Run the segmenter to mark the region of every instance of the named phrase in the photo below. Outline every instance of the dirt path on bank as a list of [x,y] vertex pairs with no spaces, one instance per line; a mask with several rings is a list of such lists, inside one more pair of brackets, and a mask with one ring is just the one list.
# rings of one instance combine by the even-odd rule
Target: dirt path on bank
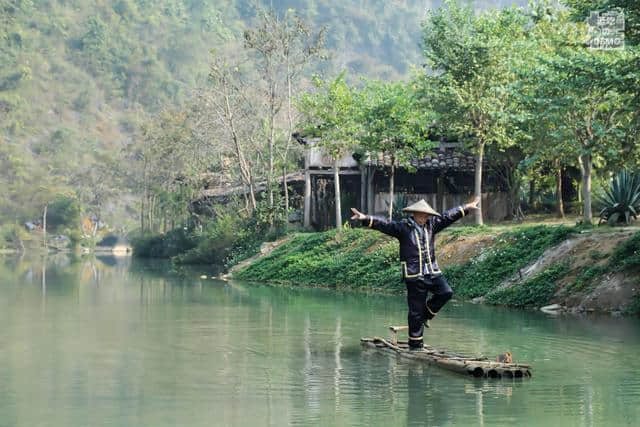
[[231,267],[227,273],[220,276],[221,278],[226,279],[231,278],[233,272],[241,269],[247,266],[252,263],[256,260],[271,253],[274,249],[287,242],[293,238],[294,234],[290,234],[278,240],[271,242],[266,242],[261,245],[259,253]]

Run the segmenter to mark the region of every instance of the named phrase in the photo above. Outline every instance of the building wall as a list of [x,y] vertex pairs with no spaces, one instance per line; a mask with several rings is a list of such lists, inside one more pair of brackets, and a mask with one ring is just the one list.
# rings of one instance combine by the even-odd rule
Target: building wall
[[[490,193],[483,193],[482,197],[483,213],[483,217],[484,221],[494,222],[502,220],[508,216],[508,194],[505,192],[492,192]],[[440,212],[460,205],[465,203],[471,199],[473,195],[457,194],[443,194],[439,201],[436,193],[425,194],[405,193],[400,193],[408,196],[407,204],[413,203],[421,199],[425,199],[433,208]],[[387,216],[387,203],[389,196],[389,192],[380,192],[375,194],[374,209],[376,215]],[[473,223],[472,215],[462,219],[462,223],[467,224]]]

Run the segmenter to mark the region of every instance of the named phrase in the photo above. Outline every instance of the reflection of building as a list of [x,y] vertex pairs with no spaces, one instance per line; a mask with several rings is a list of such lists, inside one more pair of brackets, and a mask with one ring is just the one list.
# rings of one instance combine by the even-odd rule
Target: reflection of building
[[[396,198],[395,205],[401,207],[423,198],[440,211],[463,203],[473,193],[474,173],[474,157],[466,153],[460,152],[460,144],[441,142],[431,155],[411,162],[412,173],[408,167],[396,167],[394,191]],[[388,209],[389,193],[389,177],[391,169],[390,156],[367,154],[357,160],[350,154],[339,160],[341,192],[342,219],[349,218],[349,207],[357,207],[368,213],[385,215]],[[305,226],[317,229],[331,228],[335,223],[333,172],[333,160],[324,154],[313,139],[306,140],[298,137],[298,141],[307,147],[305,155],[305,197],[304,210]],[[497,179],[489,173],[485,173],[483,180],[483,187],[487,192],[483,194],[484,220],[500,220],[508,215],[508,204],[507,193],[500,186]],[[472,221],[468,217],[464,221]]]

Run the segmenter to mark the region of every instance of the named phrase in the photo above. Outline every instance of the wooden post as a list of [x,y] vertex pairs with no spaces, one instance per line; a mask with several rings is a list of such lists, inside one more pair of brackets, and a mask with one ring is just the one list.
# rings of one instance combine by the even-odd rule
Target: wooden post
[[334,164],[333,168],[334,176],[334,186],[335,208],[335,214],[336,218],[335,225],[338,230],[342,228],[341,203],[340,176],[340,169],[339,164],[340,158],[336,156],[334,159]]
[[375,203],[374,186],[374,180],[375,170],[370,166],[368,166],[367,177],[367,213],[371,215],[375,214],[374,210],[375,208],[374,201]]
[[304,201],[304,213],[303,226],[306,228],[310,228],[311,220],[310,222],[311,204],[311,178],[309,168],[309,149],[307,149],[305,153],[305,178]]
[[391,342],[394,346],[398,346],[398,341],[397,336],[398,332],[403,331],[408,331],[408,326],[390,326],[389,328],[391,332]]
[[445,205],[444,191],[443,178],[440,174],[436,178],[436,203],[433,207],[439,212],[443,212],[446,210]]
[[48,204],[45,204],[44,208],[42,225],[43,223],[43,242],[44,250],[47,251],[47,235],[46,237],[47,231],[47,214]]
[[367,171],[365,167],[361,165],[360,168],[360,205],[359,207],[360,211],[365,212],[367,211],[366,201],[367,199]]
[[310,172],[307,168],[305,171],[305,179],[304,202],[304,220],[303,224],[305,228],[310,228],[311,199],[311,177]]

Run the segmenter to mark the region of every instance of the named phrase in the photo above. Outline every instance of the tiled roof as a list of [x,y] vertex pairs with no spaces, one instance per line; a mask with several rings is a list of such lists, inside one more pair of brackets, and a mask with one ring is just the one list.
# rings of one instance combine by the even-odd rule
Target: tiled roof
[[[241,185],[230,186],[224,186],[206,189],[201,190],[199,198],[212,197],[210,198],[226,197],[243,194],[248,192],[247,186]],[[286,177],[287,183],[304,182],[304,173],[299,171],[287,174]],[[266,189],[266,181],[262,181],[255,184],[255,192],[260,192]],[[274,177],[275,182],[282,183],[282,177]]]
[[[469,153],[461,151],[459,144],[453,143],[443,143],[430,154],[421,159],[415,159],[410,162],[412,166],[418,169],[443,169],[465,171],[473,171],[475,168],[475,163],[474,156]],[[391,167],[391,155],[384,153],[367,153],[363,159],[365,165],[377,167]]]

